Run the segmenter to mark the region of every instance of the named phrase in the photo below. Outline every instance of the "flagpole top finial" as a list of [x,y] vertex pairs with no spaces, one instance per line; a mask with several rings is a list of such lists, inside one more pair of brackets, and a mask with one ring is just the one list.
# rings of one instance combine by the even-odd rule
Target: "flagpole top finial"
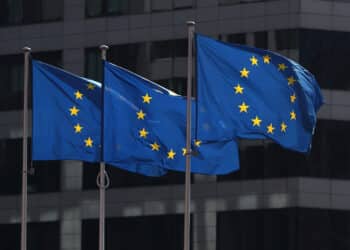
[[31,52],[31,48],[27,46],[23,47],[22,49],[24,53],[29,52]]
[[195,21],[188,21],[185,23],[189,26],[194,26],[195,25]]
[[110,47],[104,44],[103,44],[99,46],[100,50],[108,50],[109,48]]

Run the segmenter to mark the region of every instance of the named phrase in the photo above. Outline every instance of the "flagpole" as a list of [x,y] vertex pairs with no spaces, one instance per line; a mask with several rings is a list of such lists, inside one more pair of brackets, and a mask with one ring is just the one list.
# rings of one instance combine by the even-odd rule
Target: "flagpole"
[[[99,250],[105,250],[105,191],[107,186],[105,182],[106,173],[105,170],[105,164],[103,161],[103,127],[104,111],[102,107],[101,112],[101,155],[100,170],[98,182],[100,199],[99,200]],[[109,48],[107,45],[102,45],[98,48],[100,48],[101,54],[101,58],[103,62],[106,60],[106,53]],[[102,104],[101,106],[103,107],[104,85],[104,80],[102,80],[101,83],[102,84],[101,91],[101,100]]]
[[184,228],[184,250],[190,250],[190,213],[191,191],[191,112],[192,90],[192,55],[193,41],[195,26],[195,21],[187,21],[188,33],[188,49],[187,72],[187,94],[186,117],[186,162],[185,185],[185,195]]
[[24,86],[23,109],[23,133],[22,156],[22,196],[21,219],[21,250],[27,250],[27,209],[28,205],[27,190],[27,167],[28,147],[27,143],[28,135],[28,95],[29,73],[29,61],[31,49],[32,48],[26,47],[23,48],[24,58]]

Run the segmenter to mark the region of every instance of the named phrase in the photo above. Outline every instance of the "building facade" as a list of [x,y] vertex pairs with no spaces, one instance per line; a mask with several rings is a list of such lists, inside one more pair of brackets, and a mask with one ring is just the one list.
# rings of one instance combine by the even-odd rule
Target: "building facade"
[[[187,33],[186,20],[196,20],[196,31],[224,41],[250,45],[279,52],[297,61],[314,73],[320,84],[326,102],[320,111],[311,154],[304,155],[285,150],[275,144],[264,141],[240,141],[240,171],[224,176],[192,175],[192,209],[191,246],[193,250],[229,250],[278,249],[301,250],[305,249],[338,250],[350,249],[350,124],[350,86],[347,66],[350,55],[350,1],[346,0],[61,0],[54,1],[43,0],[0,0],[0,246],[1,250],[19,250],[20,242],[22,101],[23,95],[23,61],[22,46],[32,47],[32,57],[63,68],[74,73],[100,80],[101,76],[99,45],[107,43],[110,47],[107,57],[111,62],[124,66],[181,94],[185,94],[186,75]],[[73,161],[29,162],[35,170],[34,175],[29,175],[28,250],[89,250],[98,248],[98,190],[96,184],[98,165]],[[181,250],[183,243],[184,174],[173,172],[161,178],[148,178],[106,166],[111,182],[106,199],[106,250],[157,249]]]

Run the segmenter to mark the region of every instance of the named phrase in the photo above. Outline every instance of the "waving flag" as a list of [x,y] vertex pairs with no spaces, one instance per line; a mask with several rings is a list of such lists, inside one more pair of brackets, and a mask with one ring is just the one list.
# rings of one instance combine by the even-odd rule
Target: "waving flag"
[[198,136],[204,140],[216,141],[233,139],[237,137],[241,138],[260,139],[267,138],[272,140],[286,148],[302,152],[306,152],[310,149],[312,136],[316,123],[316,114],[323,102],[320,89],[313,75],[300,65],[291,60],[273,52],[240,45],[235,45],[222,42],[197,34],[196,38],[197,58],[198,117]]

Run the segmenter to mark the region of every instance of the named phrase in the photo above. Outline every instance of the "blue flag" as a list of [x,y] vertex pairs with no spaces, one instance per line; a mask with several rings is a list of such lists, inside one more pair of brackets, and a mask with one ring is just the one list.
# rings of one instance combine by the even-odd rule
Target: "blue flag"
[[[186,131],[186,99],[152,82],[113,64],[105,62],[104,71],[105,90],[104,95],[104,139],[104,160],[110,161],[136,169],[151,167],[160,167],[173,170],[185,171],[185,157],[186,151],[185,147]],[[192,140],[192,148],[193,152],[191,171],[195,173],[212,174],[224,174],[238,169],[239,165],[237,143],[233,140],[215,142],[205,141],[198,137]]]
[[79,160],[91,162],[99,162],[101,153],[99,146],[100,145],[101,97],[100,84],[96,82],[74,75],[57,68],[38,61],[32,60],[33,76],[33,121],[32,132],[33,136],[32,143],[32,154],[33,160]]
[[320,89],[313,75],[300,65],[291,60],[273,52],[240,45],[235,45],[222,42],[197,34],[196,38],[197,58],[198,117],[198,136],[205,140],[226,140],[235,138],[262,139],[268,138],[286,148],[306,153],[310,149],[312,136],[316,123],[316,114],[323,102]]
[[[92,80],[77,76],[57,68],[38,61],[32,60],[33,74],[33,121],[32,156],[33,160],[78,160],[90,162],[101,162],[101,111],[102,107],[101,88],[101,84]],[[157,176],[165,174],[166,170],[161,168],[149,166],[137,169],[124,164],[117,164],[112,161],[104,161],[108,164],[130,171],[146,175]],[[124,132],[119,131],[114,136],[118,136]]]

